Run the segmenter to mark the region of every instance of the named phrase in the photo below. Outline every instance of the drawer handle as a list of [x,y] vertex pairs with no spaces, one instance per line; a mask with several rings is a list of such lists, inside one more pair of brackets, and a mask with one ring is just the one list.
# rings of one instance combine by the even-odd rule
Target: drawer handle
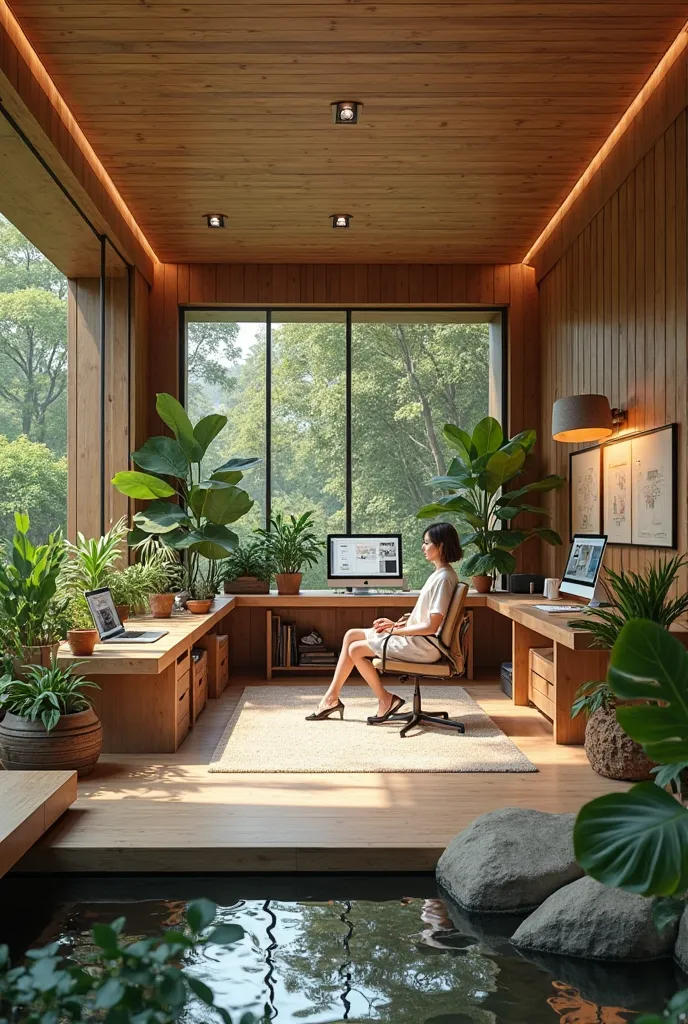
[[179,702],[182,702],[188,695],[188,691],[185,691],[178,699]]
[[181,665],[185,660],[188,660],[189,654],[188,650],[182,653],[177,659],[177,665]]

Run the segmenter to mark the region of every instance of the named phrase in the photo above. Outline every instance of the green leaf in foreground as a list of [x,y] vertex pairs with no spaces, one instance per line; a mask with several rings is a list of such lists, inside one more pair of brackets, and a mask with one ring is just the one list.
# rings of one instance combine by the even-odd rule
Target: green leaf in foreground
[[175,491],[166,481],[146,473],[133,471],[120,471],[112,479],[112,484],[122,493],[129,497],[144,500],[152,500],[158,498],[166,498],[174,495]]
[[574,828],[574,850],[577,861],[588,875],[609,886],[648,896],[672,896],[688,888],[688,810],[666,792],[650,782],[643,782],[632,787],[628,792],[608,794],[586,804],[579,813]]

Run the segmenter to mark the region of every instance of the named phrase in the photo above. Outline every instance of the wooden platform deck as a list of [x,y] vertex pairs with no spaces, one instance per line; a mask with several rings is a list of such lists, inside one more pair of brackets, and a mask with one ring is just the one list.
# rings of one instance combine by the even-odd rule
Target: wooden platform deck
[[451,838],[482,812],[506,806],[532,807],[548,811],[575,811],[591,797],[626,787],[594,774],[581,747],[554,745],[550,724],[534,708],[513,706],[494,682],[477,682],[466,689],[539,768],[538,774],[235,774],[208,774],[206,767],[242,689],[235,685],[210,705],[176,755],[111,755],[103,757],[94,774],[79,784],[79,800],[17,867],[26,872],[330,872],[430,870]]
[[65,771],[0,771],[0,877],[9,871],[16,863],[77,798],[77,772]]

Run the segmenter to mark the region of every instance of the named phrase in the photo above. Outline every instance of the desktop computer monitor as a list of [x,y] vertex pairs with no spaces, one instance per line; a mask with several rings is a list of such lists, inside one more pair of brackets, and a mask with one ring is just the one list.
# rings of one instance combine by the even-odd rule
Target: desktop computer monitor
[[572,541],[561,583],[560,592],[581,597],[588,598],[593,606],[598,605],[605,595],[599,577],[603,556],[607,541],[607,535],[575,535]]
[[404,585],[402,565],[402,539],[400,534],[373,535],[369,534],[352,535],[327,535],[327,574],[329,587],[337,587],[360,588],[380,586],[401,589]]

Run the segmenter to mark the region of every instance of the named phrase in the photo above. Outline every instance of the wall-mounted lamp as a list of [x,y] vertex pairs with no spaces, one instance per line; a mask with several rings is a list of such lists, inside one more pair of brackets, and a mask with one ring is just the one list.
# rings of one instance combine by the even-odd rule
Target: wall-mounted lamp
[[616,408],[612,409],[606,396],[597,394],[580,394],[556,400],[552,410],[552,436],[554,440],[569,443],[602,440],[607,438],[626,420],[625,412]]

